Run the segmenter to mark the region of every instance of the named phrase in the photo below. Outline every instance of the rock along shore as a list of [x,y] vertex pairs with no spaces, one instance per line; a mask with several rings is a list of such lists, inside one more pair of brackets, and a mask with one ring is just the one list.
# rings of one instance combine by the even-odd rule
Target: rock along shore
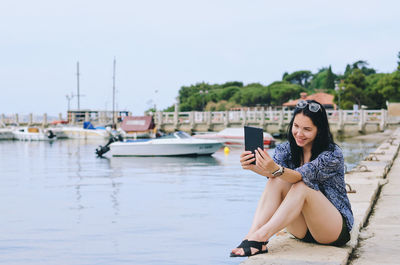
[[[400,145],[400,128],[398,128],[373,152],[371,153],[351,171],[345,174],[345,180],[356,193],[347,193],[351,203],[355,221],[351,234],[351,240],[343,247],[326,246],[307,243],[297,240],[291,235],[283,230],[270,240],[268,245],[269,253],[257,255],[244,260],[240,265],[255,265],[278,264],[286,265],[299,264],[370,264],[398,264],[398,251],[400,247],[400,230],[395,228],[400,228],[400,207],[398,201],[400,194],[400,158],[396,159]],[[372,215],[369,221],[369,217],[377,201],[376,213],[380,212],[378,217]],[[381,253],[373,249],[379,245]],[[390,235],[393,240],[383,240]],[[385,255],[386,251],[394,255]],[[391,217],[393,218],[385,218],[381,216]],[[381,259],[385,256],[385,262]]]

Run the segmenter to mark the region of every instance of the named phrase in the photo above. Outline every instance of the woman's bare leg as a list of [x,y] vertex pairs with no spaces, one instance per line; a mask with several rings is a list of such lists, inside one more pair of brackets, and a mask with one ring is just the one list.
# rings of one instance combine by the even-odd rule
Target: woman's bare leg
[[285,181],[279,178],[270,178],[267,183],[264,190],[258,203],[254,216],[253,220],[252,225],[247,236],[252,234],[265,224],[267,223],[270,218],[271,218],[282,202],[284,198],[290,189],[292,184]]
[[[285,181],[279,178],[270,178],[267,183],[262,195],[258,203],[253,220],[252,225],[248,233],[245,237],[245,240],[254,233],[260,228],[268,222],[278,208],[291,188],[292,184]],[[303,238],[307,230],[307,227],[301,215],[299,218],[292,223],[293,226],[298,227],[302,227],[304,232]],[[231,251],[234,253],[240,249],[236,248]],[[300,231],[302,229],[297,229]]]
[[[292,226],[294,221],[301,222],[303,218],[314,238],[321,243],[331,243],[337,239],[342,229],[342,218],[340,213],[324,195],[320,191],[316,191],[306,186],[304,182],[300,181],[292,186],[284,199],[269,221],[248,237],[249,240],[262,241],[266,241],[277,232],[290,225],[290,232],[294,234],[305,234],[303,225],[298,225],[297,229],[301,229],[301,231],[296,231],[296,226]],[[233,253],[240,255],[244,254],[243,248],[232,250]],[[252,249],[253,254],[258,250]]]

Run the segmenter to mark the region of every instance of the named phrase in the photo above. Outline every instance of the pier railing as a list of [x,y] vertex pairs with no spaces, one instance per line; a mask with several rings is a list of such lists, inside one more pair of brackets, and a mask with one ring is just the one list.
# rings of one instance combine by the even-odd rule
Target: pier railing
[[62,121],[71,125],[82,125],[84,121],[89,121],[97,125],[101,125],[112,124],[114,119],[117,122],[121,122],[125,116],[131,115],[131,113],[127,111],[115,111],[113,116],[113,111],[87,111],[84,110],[80,111],[68,111],[67,116],[63,116],[61,112],[56,116],[50,116],[46,113],[39,115],[31,113],[27,114],[20,113],[5,115],[7,114],[0,114],[0,126],[28,126],[32,125],[37,126],[42,126],[46,127],[57,121],[60,123]]
[[[188,131],[218,131],[228,127],[240,127],[246,125],[262,127],[270,132],[283,132],[292,118],[293,110],[274,110],[270,109],[266,110],[260,110],[219,111],[207,112],[200,112],[196,111],[186,112],[162,112],[150,113],[154,118],[157,128],[167,131],[183,130]],[[327,113],[330,125],[332,130],[339,132],[349,129],[364,132],[369,127],[373,127],[373,130],[380,131],[385,129],[388,122],[387,111],[383,109],[379,110],[328,110]],[[64,120],[61,114],[56,117],[50,117],[46,114],[40,115],[27,114],[27,115],[18,114],[8,115],[0,114],[0,124],[11,125],[37,125],[48,126],[53,120]],[[112,115],[101,114],[95,115],[82,112],[75,115],[75,113],[69,113],[68,119],[70,124],[80,124],[84,121],[90,121],[94,123],[103,125],[112,122]],[[118,122],[124,117],[118,116]]]
[[[242,110],[240,111],[225,111],[203,112],[192,111],[190,112],[158,112],[154,113],[155,124],[160,128],[168,131],[181,129],[195,131],[204,131],[217,130],[228,127],[237,127],[247,125],[252,125],[272,129],[272,131],[281,131],[285,129],[292,117],[293,111],[289,110],[254,110],[248,111]],[[366,110],[362,109],[357,111],[351,110],[328,110],[327,113],[330,125],[337,131],[342,131],[347,127],[351,126],[362,132],[369,126],[375,126],[378,130],[382,130],[386,127],[387,121],[387,111],[383,109],[381,110]]]

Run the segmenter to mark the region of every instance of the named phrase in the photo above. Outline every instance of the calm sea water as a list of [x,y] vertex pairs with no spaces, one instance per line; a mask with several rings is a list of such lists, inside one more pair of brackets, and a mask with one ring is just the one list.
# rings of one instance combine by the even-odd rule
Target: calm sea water
[[[209,157],[133,158],[119,158],[99,159],[94,154],[94,150],[101,142],[64,140],[52,142],[34,142],[0,141],[0,214],[0,264],[42,264],[140,264],[147,265],[237,264],[243,259],[229,258],[230,250],[240,242],[250,225],[257,201],[266,183],[266,179],[251,172],[242,170],[239,163],[240,149],[233,149],[228,156],[221,150]],[[361,158],[377,147],[379,143],[347,140],[338,143],[343,149],[348,170],[357,165]]]

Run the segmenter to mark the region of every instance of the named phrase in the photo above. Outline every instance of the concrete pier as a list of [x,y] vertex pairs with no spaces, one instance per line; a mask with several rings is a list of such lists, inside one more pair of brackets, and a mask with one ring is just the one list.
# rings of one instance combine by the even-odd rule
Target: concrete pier
[[[398,201],[400,197],[400,158],[396,158],[399,151],[400,141],[400,128],[398,128],[372,153],[368,156],[355,168],[344,176],[347,182],[356,193],[348,193],[354,215],[355,220],[351,235],[351,240],[343,247],[326,246],[315,244],[305,243],[296,239],[284,230],[271,239],[268,245],[269,253],[257,255],[244,260],[240,265],[255,265],[278,264],[286,265],[301,264],[381,264],[398,264],[398,252],[400,248],[400,207]],[[374,211],[375,201],[377,203]],[[372,212],[372,217],[368,219]]]
[[350,259],[349,264],[353,265],[386,264],[399,264],[400,236],[400,157],[397,157],[387,177],[387,184],[384,185],[381,190],[379,196],[368,221],[368,225],[362,229],[359,238],[359,243]]

